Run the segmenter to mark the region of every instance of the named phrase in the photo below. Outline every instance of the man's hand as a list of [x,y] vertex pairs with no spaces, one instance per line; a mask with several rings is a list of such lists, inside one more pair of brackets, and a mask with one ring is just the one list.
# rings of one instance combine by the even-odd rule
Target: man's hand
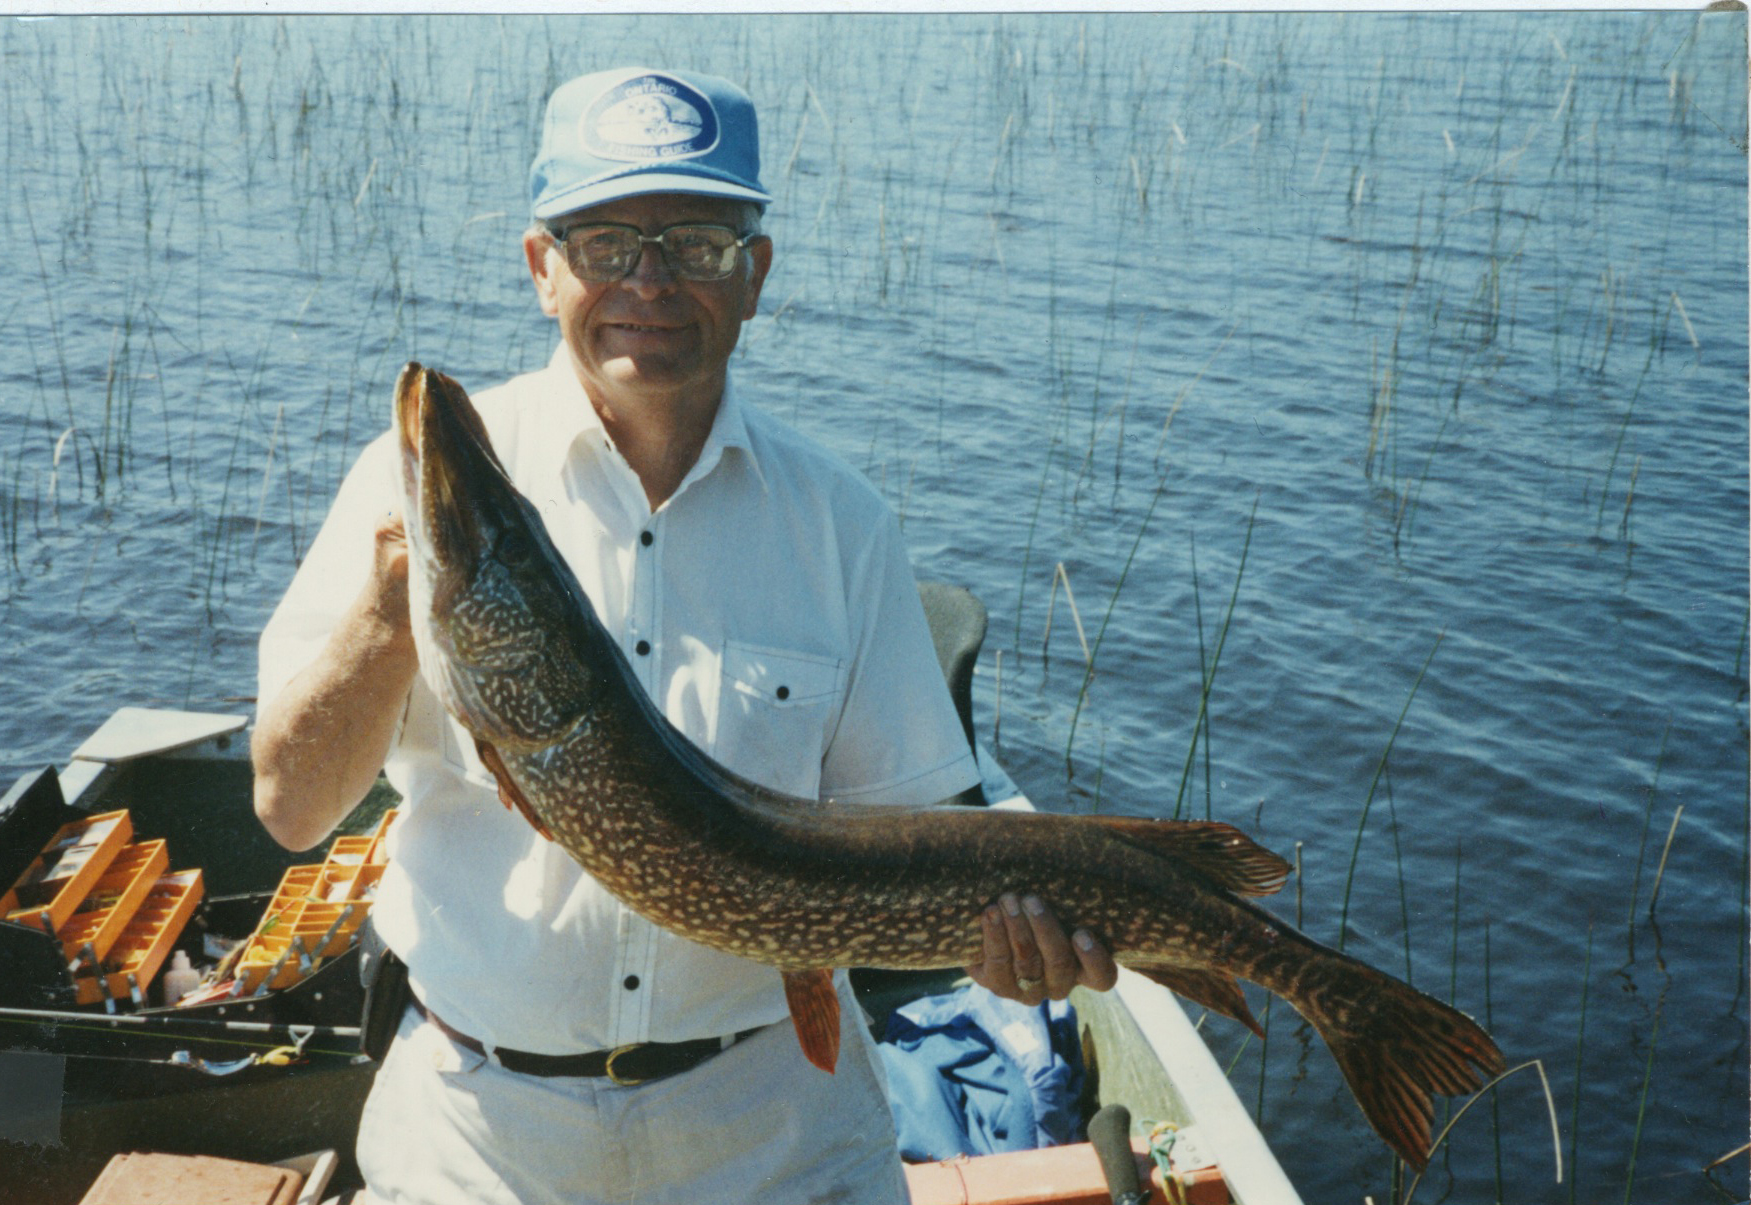
[[391,510],[379,519],[375,530],[372,572],[357,606],[383,627],[387,634],[412,636],[408,602],[408,547],[404,521],[397,511]]
[[1096,991],[1108,991],[1117,981],[1117,967],[1109,952],[1083,929],[1070,938],[1039,896],[1006,894],[982,914],[983,962],[964,968],[974,981],[999,996],[1034,1005],[1045,999],[1063,1000],[1078,983]]
[[376,522],[371,573],[315,660],[259,711],[252,743],[255,812],[271,836],[288,849],[303,850],[320,843],[366,794],[385,760],[418,665],[408,606],[408,554],[403,521],[391,510]]

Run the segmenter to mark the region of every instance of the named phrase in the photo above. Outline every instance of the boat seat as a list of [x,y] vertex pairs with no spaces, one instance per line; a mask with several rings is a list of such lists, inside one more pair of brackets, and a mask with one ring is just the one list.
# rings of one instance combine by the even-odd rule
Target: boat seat
[[934,581],[920,581],[919,592],[937,656],[969,744],[976,746],[972,716],[971,683],[975,664],[987,630],[988,616],[986,608],[974,594],[962,587]]

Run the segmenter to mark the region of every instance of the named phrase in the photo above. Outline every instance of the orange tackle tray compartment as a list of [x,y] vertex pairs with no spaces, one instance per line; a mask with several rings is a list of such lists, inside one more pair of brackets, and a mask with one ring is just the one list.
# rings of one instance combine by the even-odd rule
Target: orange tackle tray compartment
[[288,867],[262,919],[237,963],[240,995],[292,987],[313,969],[315,959],[337,956],[351,947],[369,909],[385,865],[382,839],[396,813],[391,809],[371,834],[336,838],[322,863]]
[[391,808],[385,812],[370,836],[364,859],[367,864],[385,863],[388,859],[388,853],[385,843],[388,832],[398,817],[398,809]]
[[290,866],[284,873],[274,895],[238,961],[236,975],[244,995],[265,987],[275,989],[292,986],[303,974],[295,954],[288,954],[295,928],[308,902],[319,898],[325,864]]
[[350,900],[342,902],[306,902],[292,925],[291,936],[300,940],[305,950],[313,957],[333,957],[345,952],[351,945],[370,907],[369,900]]
[[0,919],[40,929],[59,930],[79,907],[133,833],[131,818],[125,809],[65,823],[0,901]]
[[108,997],[127,998],[136,988],[142,995],[155,977],[203,895],[202,873],[197,869],[163,875],[155,881],[103,961],[104,975],[86,973],[75,976],[78,1004],[98,1004]]
[[303,977],[305,970],[291,946],[293,935],[288,923],[272,932],[251,937],[249,945],[237,964],[236,975],[241,984],[241,993],[247,995],[263,989],[278,989],[293,986]]
[[80,959],[101,961],[109,952],[153,886],[169,869],[166,841],[159,839],[124,846],[69,920],[56,932],[65,956],[71,964]]

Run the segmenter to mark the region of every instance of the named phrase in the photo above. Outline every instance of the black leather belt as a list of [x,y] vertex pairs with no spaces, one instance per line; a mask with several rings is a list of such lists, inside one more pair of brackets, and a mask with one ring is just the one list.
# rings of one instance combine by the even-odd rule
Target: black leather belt
[[765,1027],[745,1030],[726,1038],[709,1038],[676,1043],[633,1043],[609,1050],[567,1055],[546,1055],[497,1047],[489,1054],[483,1042],[457,1030],[429,1010],[417,997],[410,997],[411,1007],[458,1046],[494,1059],[505,1069],[528,1075],[546,1077],[605,1077],[617,1085],[630,1086],[681,1073],[694,1067]]

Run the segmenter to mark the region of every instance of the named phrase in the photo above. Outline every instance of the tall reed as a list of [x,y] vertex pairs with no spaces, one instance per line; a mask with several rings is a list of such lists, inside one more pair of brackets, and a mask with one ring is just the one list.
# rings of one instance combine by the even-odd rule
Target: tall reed
[[1445,635],[1444,629],[1437,637],[1413,683],[1379,760],[1364,800],[1345,882],[1343,901],[1339,919],[1337,948],[1342,951],[1347,935],[1347,920],[1353,885],[1359,860],[1360,846],[1374,796],[1386,768],[1398,734],[1423,679]]
[[1107,608],[1089,655],[1071,719],[1064,754],[1066,770],[1073,775],[1074,771],[1072,757],[1078,722],[1095,672],[1095,663],[1119,598],[1165,486],[1165,476],[1158,482],[1108,602]]
[[1209,702],[1216,674],[1237,603],[1255,526],[1259,498],[1255,497],[1244,539],[1228,606],[1207,671],[1200,686],[1199,706],[1193,727],[1193,738],[1188,748],[1175,799],[1173,819],[1180,819],[1184,810],[1185,795],[1198,745],[1198,732],[1207,730]]

